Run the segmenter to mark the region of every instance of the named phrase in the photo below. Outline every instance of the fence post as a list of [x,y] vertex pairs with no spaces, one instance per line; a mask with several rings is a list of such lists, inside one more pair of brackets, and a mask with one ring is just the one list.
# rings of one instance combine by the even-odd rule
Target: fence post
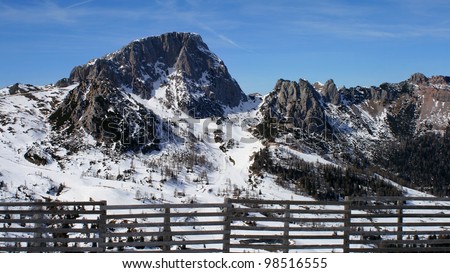
[[351,220],[351,216],[350,199],[347,195],[344,200],[344,226],[343,252],[345,253],[349,253],[350,243],[350,236]]
[[402,241],[403,239],[403,201],[405,200],[401,199],[397,201],[397,207],[398,205],[397,213],[398,217],[397,222],[397,239],[398,241]]
[[283,251],[284,253],[288,253],[289,251],[289,228],[290,224],[289,220],[290,216],[290,204],[288,203],[285,208],[285,217],[284,221],[283,238],[283,244],[284,248]]
[[108,236],[107,231],[106,225],[107,223],[107,219],[106,214],[107,216],[107,210],[106,205],[107,207],[107,201],[103,200],[100,205],[99,209],[98,228],[99,237],[100,241],[98,245],[99,249],[100,248],[99,252],[106,252],[106,241]]
[[224,203],[223,213],[224,215],[223,236],[223,253],[229,253],[230,251],[230,244],[231,226],[232,206],[232,204],[229,198],[225,198]]
[[[171,223],[170,207],[165,207],[164,217],[164,221],[163,232],[164,233],[163,237],[163,241],[164,243],[172,241],[172,236],[170,235],[171,231],[171,226],[170,221]],[[164,244],[162,248],[162,250],[166,252],[170,251],[171,247],[169,244]]]
[[[34,210],[36,211],[33,215],[33,220],[36,220],[35,224],[34,222],[34,227],[36,230],[33,235],[35,239],[39,239],[42,238],[42,230],[45,226],[42,220],[44,219],[43,207],[41,198],[34,201],[36,202],[35,203]],[[44,242],[37,242],[32,244],[33,247],[46,247],[46,243]]]

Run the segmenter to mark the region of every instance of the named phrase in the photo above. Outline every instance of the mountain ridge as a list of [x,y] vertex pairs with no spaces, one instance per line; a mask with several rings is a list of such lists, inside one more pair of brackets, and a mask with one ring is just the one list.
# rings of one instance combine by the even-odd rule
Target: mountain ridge
[[[51,85],[39,87],[19,83],[0,90],[0,145],[3,151],[0,160],[5,167],[0,170],[0,191],[4,200],[33,200],[41,197],[66,200],[84,197],[92,193],[92,199],[105,200],[114,195],[115,202],[181,202],[216,201],[227,196],[277,199],[298,199],[313,198],[333,200],[352,195],[403,194],[402,186],[394,186],[395,182],[411,187],[432,188],[435,195],[449,195],[443,183],[449,176],[445,171],[450,154],[446,153],[450,115],[450,78],[446,76],[427,76],[417,73],[398,83],[384,83],[379,86],[338,88],[333,80],[313,84],[303,79],[295,81],[279,79],[271,92],[264,96],[254,94],[246,96],[229,73],[224,63],[210,51],[199,35],[187,33],[170,33],[136,40],[117,51],[74,68],[69,76]],[[54,188],[65,188],[56,197]],[[439,157],[425,157],[425,153],[439,154]],[[428,175],[436,182],[421,181]],[[427,158],[427,164],[421,164],[420,158]],[[394,182],[386,184],[384,177]],[[415,169],[407,168],[409,162]]]
[[[222,60],[212,53],[199,35],[190,33],[178,33],[174,32],[157,36],[153,36],[136,40],[116,52],[106,55],[102,58],[92,60],[88,64],[75,67],[72,71],[69,78],[71,82],[79,82],[102,78],[110,80],[114,86],[128,90],[138,95],[144,99],[148,99],[154,96],[157,89],[169,85],[171,81],[176,82],[177,90],[166,89],[166,98],[170,104],[177,103],[184,112],[195,111],[196,116],[221,115],[223,106],[236,107],[242,100],[246,101],[246,97],[235,80],[230,75]],[[199,93],[200,97],[206,99],[202,103],[208,101],[218,110],[202,111],[197,107],[195,99],[191,93]]]

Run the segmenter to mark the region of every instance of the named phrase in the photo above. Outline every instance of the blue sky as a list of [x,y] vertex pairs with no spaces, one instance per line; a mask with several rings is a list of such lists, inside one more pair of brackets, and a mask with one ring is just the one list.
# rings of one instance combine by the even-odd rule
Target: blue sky
[[450,75],[450,0],[378,0],[374,1],[334,0],[184,0],[130,0],[126,1],[110,0],[36,0],[30,1],[0,0],[0,87],[19,82],[41,85],[54,82],[63,77],[67,77],[74,66],[79,65],[118,49],[135,39],[174,31],[195,32],[200,34],[213,52],[222,58],[245,92],[257,91],[265,93],[271,90],[279,78],[294,80],[304,78],[314,82],[333,78],[338,86],[378,85],[385,81],[398,82],[407,78],[414,72],[422,72],[429,76],[438,74]]

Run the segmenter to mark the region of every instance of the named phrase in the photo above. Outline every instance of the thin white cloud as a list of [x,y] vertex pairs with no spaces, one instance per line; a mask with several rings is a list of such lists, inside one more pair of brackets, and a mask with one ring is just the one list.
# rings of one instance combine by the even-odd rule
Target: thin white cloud
[[94,0],[87,0],[82,2],[76,3],[66,7],[66,9],[69,9],[84,5],[93,1]]
[[34,5],[18,6],[12,6],[4,4],[1,4],[0,16],[1,20],[6,21],[18,22],[25,23],[45,23],[50,22],[69,23],[74,22],[75,18],[78,16],[78,12],[74,11],[70,11],[62,7],[51,1],[44,1],[42,2],[38,2]]
[[221,34],[218,34],[218,37],[224,41],[236,47],[241,48],[243,48],[235,42],[229,38]]
[[347,38],[372,38],[395,39],[430,37],[444,38],[450,36],[450,27],[434,25],[392,24],[362,23],[349,22],[323,21],[305,20],[295,22],[298,33],[303,34],[321,34],[330,35]]
[[[309,36],[322,35],[330,35],[345,38],[363,38],[386,39],[413,38],[421,37],[448,38],[450,34],[450,26],[448,16],[450,5],[449,0],[432,0],[428,1],[416,0],[392,0],[380,2],[360,1],[334,1],[330,0],[312,1],[270,1],[261,6],[260,1],[253,1],[249,0],[242,4],[242,10],[255,20],[261,20],[265,32],[275,32]],[[267,23],[263,18],[271,18]]]
[[241,46],[234,41],[223,34],[219,33],[215,30],[209,26],[201,22],[191,18],[190,21],[195,25],[212,34],[217,37],[221,40],[228,44],[237,48],[247,50]]
[[[227,44],[240,49],[247,50],[222,32],[217,29],[219,28],[213,28],[212,25],[230,25],[225,22],[221,22],[222,18],[219,13],[210,10],[208,12],[203,9],[197,0],[192,0],[186,1],[187,7],[181,10],[178,4],[179,2],[175,0],[171,0],[161,1],[157,0],[158,5],[164,10],[165,14],[170,14],[170,18],[175,18],[196,27],[201,29],[211,34]],[[167,16],[159,18],[162,20],[167,20]],[[203,22],[208,22],[207,24]]]
[[9,22],[17,22],[23,24],[32,24],[36,23],[41,24],[53,23],[72,24],[96,22],[105,22],[111,18],[119,19],[134,20],[151,17],[150,13],[141,7],[122,9],[105,7],[87,8],[84,6],[95,0],[89,0],[78,2],[68,6],[62,6],[55,1],[48,1],[39,1],[32,5],[21,6],[19,5],[8,5],[0,2],[0,21]]

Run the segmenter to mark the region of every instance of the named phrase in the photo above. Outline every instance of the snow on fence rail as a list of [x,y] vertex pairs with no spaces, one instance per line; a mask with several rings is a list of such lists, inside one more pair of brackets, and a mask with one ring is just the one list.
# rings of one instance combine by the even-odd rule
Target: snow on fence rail
[[5,252],[99,252],[103,250],[102,226],[104,222],[105,211],[106,202],[14,202],[10,203],[0,203],[0,251]]
[[422,197],[394,198],[381,197],[377,198],[354,198],[349,205],[351,213],[349,217],[351,221],[349,224],[349,252],[450,252],[450,199],[446,198]]
[[287,252],[450,252],[450,199],[442,198],[410,197],[349,198],[342,202],[230,199],[226,199],[224,203],[206,204],[154,204],[132,205],[107,205],[106,201],[96,202],[18,202],[0,203],[0,252],[220,252],[252,252],[256,251]]
[[157,251],[172,252],[222,252],[224,243],[224,223],[223,219],[225,214],[223,210],[226,204],[220,203],[218,204],[161,204],[117,206],[107,206],[107,219],[105,236],[106,242],[106,251],[133,251],[153,252]]

